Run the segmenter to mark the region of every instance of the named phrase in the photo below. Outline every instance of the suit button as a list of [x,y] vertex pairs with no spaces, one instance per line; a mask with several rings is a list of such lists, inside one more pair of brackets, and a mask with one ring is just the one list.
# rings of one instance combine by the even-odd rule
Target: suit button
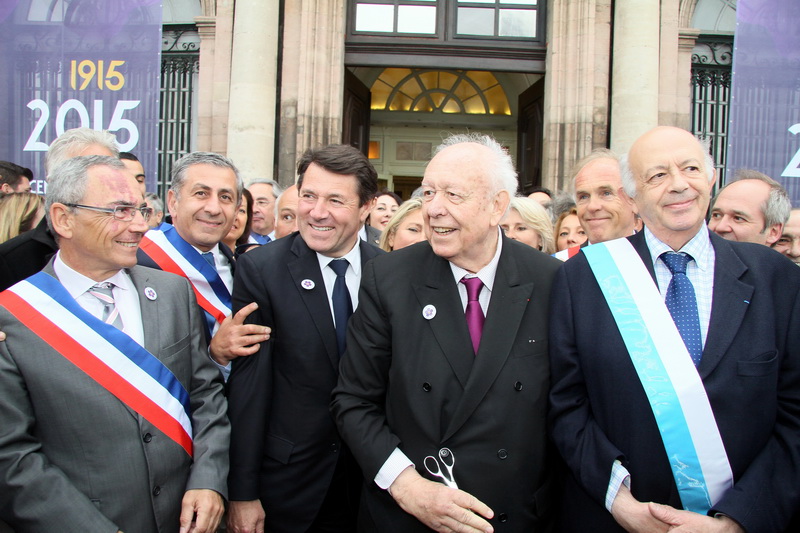
[[334,453],[338,452],[338,450],[339,448],[337,443],[332,443],[331,446],[331,451]]
[[498,516],[498,520],[502,523],[503,523],[507,522],[508,518],[507,514],[505,513],[499,513]]
[[517,381],[514,385],[514,389],[517,391],[522,391],[523,389],[523,384],[519,381]]
[[430,392],[432,388],[432,387],[429,382],[424,382],[422,385],[422,387],[423,391],[428,392]]
[[498,449],[497,456],[502,460],[504,460],[508,457],[508,453],[506,449],[500,449],[499,451]]
[[150,433],[146,433],[143,437],[143,441],[146,443],[150,443],[152,440],[152,436]]
[[154,496],[159,496],[161,492],[161,490],[160,486],[155,486],[152,492]]

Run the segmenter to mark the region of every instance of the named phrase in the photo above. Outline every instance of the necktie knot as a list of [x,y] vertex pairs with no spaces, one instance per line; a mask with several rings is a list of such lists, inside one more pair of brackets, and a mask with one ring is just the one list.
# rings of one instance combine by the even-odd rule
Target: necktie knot
[[329,265],[334,272],[336,273],[337,277],[344,276],[349,265],[349,262],[345,259],[340,259],[338,260],[334,260],[329,263]]
[[214,256],[212,252],[205,252],[201,254],[206,261],[213,267],[216,268],[216,266]]
[[123,324],[114,300],[112,291],[115,285],[109,282],[101,282],[92,286],[87,292],[96,298],[102,303],[104,308],[101,320],[121,330],[123,329]]
[[460,280],[465,286],[467,291],[468,301],[478,301],[480,292],[483,286],[482,281],[478,277],[474,277],[470,278],[465,277]]
[[691,256],[685,253],[666,252],[660,256],[662,260],[673,275],[678,274],[685,274],[688,263],[692,258]]

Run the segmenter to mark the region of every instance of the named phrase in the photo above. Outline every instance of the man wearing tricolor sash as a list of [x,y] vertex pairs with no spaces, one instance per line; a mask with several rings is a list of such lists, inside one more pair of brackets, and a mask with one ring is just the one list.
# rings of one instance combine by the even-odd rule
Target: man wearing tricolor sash
[[715,179],[714,162],[693,135],[678,128],[660,127],[640,136],[622,162],[623,184],[645,224],[644,232],[588,247],[559,270],[551,298],[551,372],[550,419],[553,438],[570,472],[565,478],[558,531],[567,533],[628,531],[759,532],[796,531],[790,523],[800,504],[800,317],[800,275],[790,262],[763,246],[725,241],[707,230],[704,219]]
[[139,264],[177,274],[189,280],[205,317],[206,339],[209,343],[209,353],[227,379],[230,369],[230,361],[238,356],[254,354],[259,348],[259,343],[268,339],[268,329],[259,325],[243,323],[245,318],[256,308],[255,304],[247,306],[235,315],[231,316],[231,294],[233,283],[233,253],[220,241],[228,232],[234,219],[234,214],[242,198],[243,183],[237,169],[230,160],[218,154],[207,152],[195,152],[182,157],[173,166],[171,187],[168,193],[168,206],[174,225],[165,224],[145,234],[138,254]]
[[0,327],[9,337],[0,346],[0,518],[16,532],[214,532],[222,514],[227,490],[229,428],[222,382],[207,353],[202,333],[202,320],[189,283],[174,275],[136,266],[136,252],[151,213],[135,180],[115,157],[75,157],[55,168],[50,176],[46,204],[49,227],[59,242],[59,252],[42,271],[0,293]]

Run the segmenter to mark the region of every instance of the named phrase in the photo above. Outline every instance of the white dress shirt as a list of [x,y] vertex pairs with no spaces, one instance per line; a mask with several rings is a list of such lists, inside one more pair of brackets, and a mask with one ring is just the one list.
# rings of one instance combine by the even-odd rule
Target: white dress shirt
[[316,253],[324,283],[330,310],[335,326],[335,318],[332,299],[333,290],[337,275],[329,265],[333,261],[339,259],[345,259],[350,263],[345,274],[345,280],[352,304],[352,310],[355,311],[358,305],[358,293],[360,285],[361,273],[361,263],[360,240],[356,240],[354,247],[346,254],[340,258],[335,258]]
[[58,251],[54,263],[54,270],[59,280],[69,293],[83,309],[102,320],[105,305],[96,297],[86,292],[98,283],[105,282],[113,283],[112,295],[123,324],[123,331],[140,345],[144,346],[144,336],[139,297],[130,276],[123,270],[100,282],[95,281],[74,270],[65,263]]

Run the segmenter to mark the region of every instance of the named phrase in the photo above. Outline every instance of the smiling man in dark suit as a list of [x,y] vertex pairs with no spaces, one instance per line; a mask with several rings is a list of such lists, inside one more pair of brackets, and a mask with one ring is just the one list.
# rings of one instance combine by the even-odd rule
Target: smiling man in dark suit
[[[427,166],[422,183],[423,217],[429,240],[375,259],[364,271],[359,309],[351,320],[348,343],[332,405],[340,431],[362,467],[365,476],[359,526],[365,532],[468,531],[540,532],[548,530],[550,479],[545,420],[548,387],[547,312],[551,280],[560,262],[526,245],[505,238],[498,226],[518,185],[510,155],[494,139],[481,135],[458,135],[447,139]],[[427,470],[437,455],[443,460],[438,467],[446,475],[446,465],[454,461],[453,476],[460,490],[453,490]]]
[[176,276],[136,265],[136,251],[147,226],[148,209],[138,184],[117,158],[97,156],[72,158],[53,170],[47,195],[48,222],[61,248],[44,269],[0,294],[0,326],[9,336],[0,346],[0,420],[0,515],[17,533],[45,531],[214,533],[224,509],[228,455],[229,429],[222,381],[206,353],[198,309],[188,282]]
[[726,241],[709,231],[704,220],[715,175],[713,160],[689,131],[661,126],[640,136],[622,162],[623,185],[645,223],[644,231],[633,236],[587,247],[559,271],[551,298],[551,415],[554,440],[573,475],[566,479],[559,531],[567,533],[639,531],[748,532],[797,531],[786,527],[800,500],[800,328],[800,275],[792,264],[762,245]]
[[344,335],[350,311],[358,306],[358,288],[364,263],[383,252],[358,238],[358,232],[370,210],[377,187],[377,174],[367,158],[352,146],[334,145],[307,151],[298,163],[298,231],[239,257],[233,293],[234,311],[254,301],[259,307],[248,319],[273,327],[274,335],[255,355],[235,360],[229,383],[229,415],[232,425],[229,529],[235,533],[246,532],[294,533],[313,532],[354,533],[361,474],[346,446],[342,444],[329,411],[330,394],[337,381],[339,361],[344,349]]

